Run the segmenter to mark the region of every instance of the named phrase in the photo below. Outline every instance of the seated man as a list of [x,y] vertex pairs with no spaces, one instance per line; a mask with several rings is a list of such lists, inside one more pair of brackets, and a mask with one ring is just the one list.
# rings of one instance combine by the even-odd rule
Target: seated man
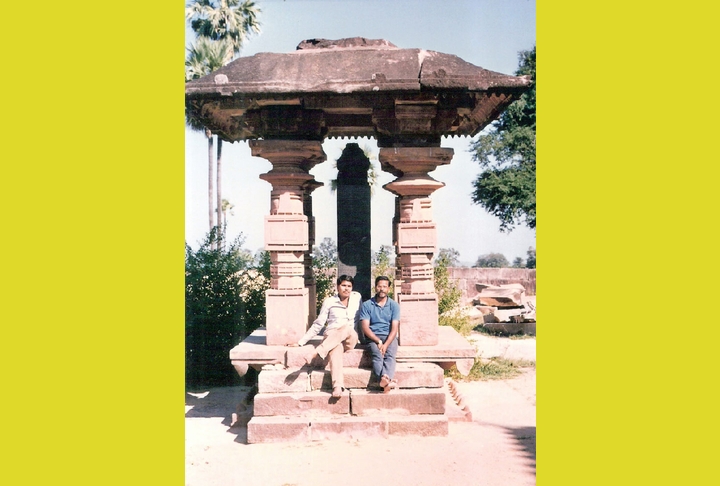
[[375,287],[376,295],[362,304],[360,314],[362,329],[369,342],[369,346],[372,356],[373,371],[385,393],[397,387],[397,382],[394,377],[398,344],[397,338],[400,318],[400,307],[394,300],[388,297],[389,281],[388,276],[378,276],[375,281]]
[[358,335],[354,328],[355,319],[362,299],[360,293],[352,291],[353,283],[353,276],[341,275],[337,280],[337,294],[327,298],[323,303],[319,315],[305,334],[295,346],[303,346],[325,327],[325,334],[322,343],[316,348],[312,348],[305,357],[306,364],[310,364],[316,354],[324,359],[329,356],[329,360],[332,384],[332,395],[335,399],[340,397],[344,388],[343,373],[343,353],[354,348],[358,342]]

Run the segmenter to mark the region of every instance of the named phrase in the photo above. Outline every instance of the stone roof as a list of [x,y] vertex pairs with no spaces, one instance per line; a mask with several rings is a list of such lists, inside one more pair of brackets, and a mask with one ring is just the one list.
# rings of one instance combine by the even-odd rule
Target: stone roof
[[[236,118],[251,110],[269,106],[301,106],[305,109],[322,110],[327,114],[362,115],[383,115],[374,111],[391,109],[398,105],[420,103],[419,108],[406,110],[409,117],[431,105],[440,110],[460,108],[461,112],[477,109],[478,95],[503,97],[502,102],[491,107],[485,115],[497,116],[496,109],[512,101],[530,85],[530,78],[501,74],[471,64],[454,55],[419,49],[401,49],[386,41],[361,38],[335,40],[313,39],[302,41],[295,52],[288,53],[260,53],[247,57],[241,57],[205,77],[186,83],[186,98],[191,105],[190,109],[199,115],[204,101],[215,100],[226,109],[234,109]],[[323,136],[373,136],[377,128],[367,126],[367,120],[347,120],[356,124],[357,130],[352,129],[353,125],[340,126],[333,132],[331,123]],[[476,120],[456,134],[461,123],[453,129],[423,127],[441,135],[474,134],[491,120]],[[225,133],[231,140],[263,135],[253,130],[237,127],[236,134]],[[216,127],[220,133],[230,128]],[[456,111],[453,116],[463,116]],[[445,102],[439,99],[445,94]]]

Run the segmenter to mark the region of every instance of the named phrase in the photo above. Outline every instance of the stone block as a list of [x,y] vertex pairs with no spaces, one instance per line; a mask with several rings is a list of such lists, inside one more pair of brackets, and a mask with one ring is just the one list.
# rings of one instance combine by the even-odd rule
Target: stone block
[[318,391],[301,393],[258,393],[254,398],[253,412],[255,416],[276,416],[280,415],[297,416],[313,416],[339,414],[350,414],[350,397],[349,392],[345,391],[340,398],[333,398],[329,393]]
[[288,369],[284,370],[264,369],[258,374],[258,393],[282,393],[305,392],[311,391],[310,384],[310,376],[307,369]]
[[306,442],[310,440],[310,423],[308,419],[297,417],[263,417],[255,416],[247,423],[247,438],[248,444],[278,442],[299,441]]
[[306,288],[291,290],[278,290],[272,289],[266,290],[266,311],[267,345],[283,345],[297,343],[307,330],[308,302],[308,292]]
[[289,252],[304,251],[308,251],[308,241],[309,233],[307,217],[303,215],[265,215],[265,250],[270,251]]
[[[441,367],[432,363],[397,363],[395,377],[400,388],[428,388],[444,386],[444,373]],[[372,375],[372,370],[365,368],[347,368],[343,369],[345,387],[352,389],[364,389],[371,385],[377,385],[376,380]],[[312,390],[331,390],[331,379],[329,370],[313,370],[310,374],[310,385]]]
[[378,438],[386,438],[388,434],[387,420],[379,417],[349,417],[319,418],[312,419],[310,427],[310,440],[314,441],[338,439],[349,440],[355,439]]
[[415,415],[417,416],[397,417],[390,417],[388,420],[388,434],[405,436],[409,435],[420,436],[447,436],[449,429],[449,421],[447,416],[443,415]]
[[400,346],[416,346],[420,345],[431,346],[438,344],[439,340],[438,327],[438,299],[436,294],[426,294],[417,296],[401,294],[398,298],[401,311],[401,318],[399,332],[399,342]]
[[398,251],[400,254],[411,253],[416,253],[431,254],[436,252],[437,240],[436,223],[398,223],[397,227],[398,235]]
[[362,416],[385,414],[406,415],[423,414],[445,414],[445,391],[440,388],[423,388],[421,389],[397,389],[387,393],[363,390],[350,390],[352,415]]

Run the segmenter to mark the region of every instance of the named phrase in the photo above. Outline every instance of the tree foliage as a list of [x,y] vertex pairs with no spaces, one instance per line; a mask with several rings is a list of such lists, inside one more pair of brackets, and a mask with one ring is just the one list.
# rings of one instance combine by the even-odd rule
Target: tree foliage
[[536,130],[536,68],[536,47],[519,53],[519,67],[515,75],[529,75],[532,80],[531,88],[508,107],[494,123],[471,144],[474,158],[483,170],[474,182],[473,202],[482,206],[489,212],[500,219],[500,230],[504,232],[512,231],[515,226],[523,223],[531,228],[536,228],[536,154],[535,150]]
[[376,277],[381,276],[388,276],[393,284],[388,291],[388,295],[390,298],[394,298],[394,247],[386,245],[381,245],[380,249],[372,255],[371,270],[372,276],[371,281],[373,285],[373,295],[374,293],[374,282]]
[[330,238],[325,237],[320,244],[313,247],[312,259],[313,257],[312,269],[316,284],[317,312],[319,314],[324,299],[335,294],[336,286],[335,280],[338,261],[338,251],[336,242]]
[[190,386],[224,385],[237,384],[239,377],[230,362],[228,355],[230,349],[265,322],[264,290],[269,287],[269,266],[256,265],[250,252],[241,248],[244,239],[241,234],[231,243],[226,245],[224,228],[215,227],[208,234],[196,251],[186,244],[185,261],[185,329],[186,383]]
[[499,253],[491,253],[479,256],[473,268],[502,268],[511,267],[507,259],[503,254]]
[[459,253],[454,249],[451,248],[447,249],[440,249],[434,263],[434,278],[435,290],[438,296],[438,313],[441,315],[459,306],[462,293],[450,279],[449,274],[448,267],[453,266],[452,262],[457,260]]

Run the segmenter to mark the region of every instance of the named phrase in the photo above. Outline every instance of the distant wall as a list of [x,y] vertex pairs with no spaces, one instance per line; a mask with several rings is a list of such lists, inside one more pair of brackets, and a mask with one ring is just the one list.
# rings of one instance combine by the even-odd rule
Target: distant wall
[[474,268],[450,267],[448,269],[449,277],[462,292],[462,296],[463,300],[468,300],[473,298],[478,292],[475,286],[476,283],[481,283],[495,285],[513,284],[517,283],[522,285],[525,289],[525,295],[536,295],[536,269],[512,268]]

